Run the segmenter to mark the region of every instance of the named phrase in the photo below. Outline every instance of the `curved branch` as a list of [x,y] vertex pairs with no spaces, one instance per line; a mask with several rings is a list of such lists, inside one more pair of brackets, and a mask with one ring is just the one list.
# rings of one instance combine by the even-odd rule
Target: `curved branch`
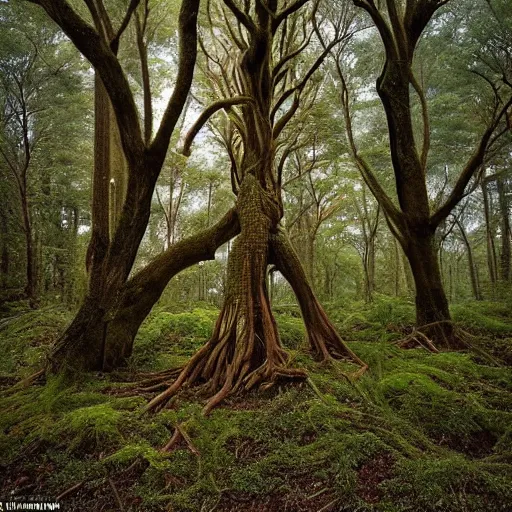
[[162,294],[170,280],[176,275],[187,268],[202,261],[215,259],[215,253],[218,248],[238,234],[240,230],[238,219],[235,209],[231,209],[219,222],[198,234],[172,245],[165,251],[152,260],[147,266],[132,277],[123,288],[119,306],[113,314],[113,318],[108,324],[106,336],[108,345],[115,345],[122,348],[122,352],[125,357],[130,355],[133,342],[140,326]]
[[423,132],[423,143],[420,160],[422,168],[424,173],[426,173],[426,168],[428,155],[430,148],[430,123],[427,104],[425,95],[423,90],[416,78],[411,69],[410,74],[410,82],[417,94],[420,100],[422,110]]
[[224,0],[224,3],[230,10],[239,22],[253,35],[256,31],[256,27],[253,21],[242,11],[236,5],[233,0]]
[[169,144],[171,136],[177,123],[187,99],[192,83],[197,54],[197,19],[199,8],[200,0],[182,0],[181,8],[179,18],[179,68],[174,89],[163,117],[160,127],[150,147],[150,152],[163,163]]
[[290,15],[297,11],[310,0],[297,0],[292,4],[280,12],[281,13],[276,14],[275,18],[272,22],[272,32],[275,33],[279,27],[281,23],[287,19]]
[[348,89],[345,78],[338,59],[335,55],[336,69],[342,86],[341,99],[346,128],[346,134],[351,154],[362,177],[377,201],[382,207],[389,225],[393,233],[396,237],[402,231],[403,225],[403,215],[393,203],[391,199],[386,193],[364,158],[360,156],[353,134],[352,122],[349,104]]
[[131,0],[127,10],[120,26],[116,34],[110,44],[111,48],[112,48],[113,52],[117,54],[120,39],[122,35],[127,28],[133,14],[137,8],[141,0]]
[[482,164],[491,139],[500,121],[506,114],[508,110],[512,105],[512,96],[503,106],[493,121],[482,136],[478,147],[469,160],[460,175],[452,191],[444,203],[430,218],[430,225],[435,228],[448,216],[453,209],[465,195],[465,189],[471,179]]
[[186,156],[190,156],[191,152],[190,149],[193,142],[199,131],[213,114],[222,109],[226,109],[232,106],[254,102],[253,98],[245,96],[223,99],[213,103],[205,109],[189,131],[186,136],[182,153]]

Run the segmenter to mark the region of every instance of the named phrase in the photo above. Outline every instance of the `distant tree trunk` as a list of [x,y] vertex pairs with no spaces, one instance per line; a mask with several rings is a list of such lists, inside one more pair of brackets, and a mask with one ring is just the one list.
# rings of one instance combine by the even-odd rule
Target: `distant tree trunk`
[[1,241],[0,267],[1,279],[0,278],[1,287],[5,289],[8,285],[10,265],[10,257],[8,239],[9,234],[8,229],[8,222],[7,217],[3,209],[0,207],[0,229],[2,234]]
[[395,264],[394,287],[394,293],[395,297],[400,297],[400,285],[401,267],[400,262],[401,264],[401,259],[400,255],[399,248],[396,238],[393,238],[394,256]]
[[501,223],[500,222],[501,240],[500,274],[501,281],[510,282],[511,251],[511,232],[509,216],[509,208],[508,199],[506,193],[504,179],[500,176],[498,176],[496,181],[497,185],[500,209]]
[[487,186],[488,182],[484,177],[481,185],[483,198],[484,212],[486,231],[486,237],[487,259],[490,283],[494,294],[497,280],[497,261],[493,230],[491,224],[491,218],[488,191]]
[[464,228],[461,222],[457,218],[456,222],[462,237],[464,244],[466,248],[468,260],[469,272],[473,295],[476,300],[482,300],[482,296],[479,287],[478,278],[474,261],[472,248]]
[[29,206],[26,180],[21,187],[20,185],[20,195],[23,226],[23,231],[25,239],[26,272],[26,282],[25,293],[29,301],[34,301],[36,290],[35,275],[33,234],[32,233],[32,225]]

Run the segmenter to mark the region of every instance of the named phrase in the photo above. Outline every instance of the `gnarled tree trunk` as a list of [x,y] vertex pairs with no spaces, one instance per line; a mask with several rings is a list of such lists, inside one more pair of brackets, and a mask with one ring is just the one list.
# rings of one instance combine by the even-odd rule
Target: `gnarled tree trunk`
[[229,255],[225,301],[211,338],[192,358],[172,385],[148,404],[147,410],[152,410],[165,404],[180,388],[202,384],[210,398],[205,409],[206,414],[227,396],[238,391],[251,389],[257,386],[268,388],[280,380],[293,379],[304,379],[308,376],[303,370],[288,368],[288,356],[281,344],[276,323],[271,311],[266,282],[266,270],[269,263],[274,263],[290,283],[299,301],[310,344],[318,359],[347,358],[366,369],[366,365],[343,343],[312,291],[303,268],[289,241],[278,229],[280,209],[272,195],[265,191],[253,175],[247,174],[240,186],[237,203],[237,210],[241,231]]
[[193,357],[170,388],[155,398],[147,407],[151,409],[165,402],[182,387],[206,382],[206,392],[213,396],[206,407],[207,412],[228,395],[242,389],[248,390],[258,385],[270,386],[281,378],[306,378],[305,372],[287,367],[288,356],[281,346],[276,324],[271,312],[266,283],[266,271],[269,260],[270,233],[276,230],[280,217],[280,209],[271,195],[265,191],[253,175],[247,174],[240,187],[237,202],[237,210],[241,231],[234,243],[228,261],[225,301],[211,338]]

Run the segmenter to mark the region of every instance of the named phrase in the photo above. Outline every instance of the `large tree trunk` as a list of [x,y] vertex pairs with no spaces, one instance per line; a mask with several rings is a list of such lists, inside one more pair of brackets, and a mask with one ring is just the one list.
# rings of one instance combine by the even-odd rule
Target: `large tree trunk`
[[205,392],[211,397],[205,409],[206,414],[230,394],[260,386],[267,388],[281,380],[292,379],[305,379],[307,375],[303,370],[288,368],[288,356],[281,345],[276,323],[271,311],[266,282],[266,269],[270,262],[275,263],[291,284],[298,297],[311,345],[320,359],[330,359],[332,354],[338,357],[347,356],[358,363],[363,364],[349,349],[345,347],[314,296],[298,258],[287,239],[276,230],[280,218],[279,207],[271,195],[266,192],[253,175],[247,175],[241,185],[238,196],[237,209],[241,232],[235,241],[229,256],[225,301],[211,338],[192,358],[172,385],[149,403],[147,409],[152,410],[163,405],[182,387],[204,384]]
[[152,193],[156,177],[152,177],[147,168],[141,168],[138,173],[132,171],[126,200],[117,229],[100,266],[92,263],[94,272],[91,276],[88,293],[74,320],[55,345],[50,356],[50,371],[55,372],[67,369],[94,371],[104,370],[107,325],[113,317],[122,297],[122,291],[131,270],[141,240],[145,232],[150,213]]
[[462,348],[461,341],[454,335],[448,303],[442,283],[438,260],[436,255],[434,233],[429,232],[422,235],[411,236],[404,250],[409,261],[414,279],[416,291],[416,325],[425,334],[435,340],[437,345],[448,348]]

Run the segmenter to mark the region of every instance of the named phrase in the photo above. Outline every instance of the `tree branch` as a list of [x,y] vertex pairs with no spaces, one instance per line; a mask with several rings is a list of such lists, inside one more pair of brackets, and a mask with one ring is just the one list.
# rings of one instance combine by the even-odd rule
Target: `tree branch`
[[451,193],[448,197],[445,202],[430,218],[430,225],[435,228],[446,218],[458,203],[465,195],[465,190],[467,185],[477,170],[482,164],[492,136],[500,121],[512,105],[512,96],[503,106],[493,121],[482,136],[478,147],[469,160],[460,175]]
[[113,39],[110,43],[112,50],[116,55],[118,51],[120,38],[126,29],[130,21],[132,16],[139,4],[141,0],[131,0],[126,13],[122,22],[116,34]]
[[296,0],[296,1],[276,15],[274,20],[272,22],[272,32],[275,33],[279,27],[281,23],[287,19],[290,15],[297,11],[310,0]]
[[194,139],[200,130],[212,115],[221,109],[225,109],[236,105],[245,104],[250,102],[254,102],[254,98],[246,96],[223,99],[215,102],[205,109],[198,119],[194,124],[187,134],[185,140],[182,153],[186,156],[190,156],[190,149]]
[[256,31],[256,27],[253,21],[244,12],[239,9],[233,0],[223,0],[225,5],[227,6],[239,22],[253,35]]
[[156,158],[162,162],[165,158],[170,139],[187,99],[192,82],[197,54],[197,19],[199,8],[200,0],[182,0],[181,8],[179,18],[179,68],[174,89],[163,117],[160,127],[150,147],[150,151]]

